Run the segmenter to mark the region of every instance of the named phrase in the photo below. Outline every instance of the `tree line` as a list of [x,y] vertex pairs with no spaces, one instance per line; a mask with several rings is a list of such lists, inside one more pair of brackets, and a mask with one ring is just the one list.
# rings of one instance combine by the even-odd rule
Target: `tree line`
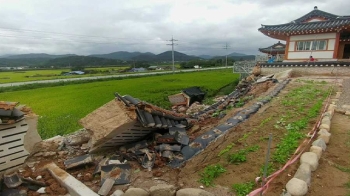
[[[197,65],[202,68],[213,67],[225,66],[226,64],[226,59],[224,59],[220,58],[220,59],[200,60],[193,60],[186,62],[181,62],[180,64],[181,68],[186,69],[195,68],[193,67]],[[230,58],[227,59],[227,64],[228,66],[233,65],[234,61],[234,59]]]

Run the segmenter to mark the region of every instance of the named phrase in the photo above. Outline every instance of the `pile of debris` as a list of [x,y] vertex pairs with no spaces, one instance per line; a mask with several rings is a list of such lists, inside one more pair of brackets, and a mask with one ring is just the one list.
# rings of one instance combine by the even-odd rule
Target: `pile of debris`
[[122,96],[116,93],[116,99],[99,108],[79,121],[91,134],[91,138],[89,144],[90,152],[95,152],[118,146],[120,146],[141,140],[150,134],[157,131],[164,132],[170,128],[175,127],[184,129],[190,125],[187,120],[188,116],[184,114],[180,114],[175,112],[163,109],[148,103],[134,98],[128,95]]
[[1,159],[0,164],[0,174],[7,170],[11,169],[23,164],[25,160],[31,151],[35,143],[41,141],[41,139],[37,132],[36,128],[37,122],[37,116],[31,113],[30,109],[24,106],[16,106],[20,103],[16,102],[8,102],[0,101],[0,136],[1,140],[0,145],[0,155]]
[[18,105],[18,102],[8,102],[0,101],[0,123],[1,125],[8,124],[13,124],[22,120],[23,120],[24,116],[24,113],[19,109],[15,107]]
[[184,89],[181,93],[169,96],[168,97],[169,100],[172,105],[176,107],[177,106],[183,106],[188,107],[194,103],[195,102],[201,102],[204,98],[206,93],[201,90],[200,87],[194,86],[196,87],[192,87]]

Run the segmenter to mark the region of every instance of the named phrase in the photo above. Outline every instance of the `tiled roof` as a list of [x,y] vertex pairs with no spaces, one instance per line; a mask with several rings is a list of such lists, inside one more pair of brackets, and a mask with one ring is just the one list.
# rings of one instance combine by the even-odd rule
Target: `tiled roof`
[[[277,43],[265,48],[259,48],[260,53],[261,52],[268,53],[272,53],[279,52],[284,53],[285,51],[285,49],[286,45],[282,43],[279,42]],[[280,46],[282,47],[277,47]]]
[[[315,9],[307,14],[291,22],[283,24],[273,25],[263,25],[258,31],[264,32],[269,31],[267,32],[280,33],[294,33],[298,31],[315,32],[324,32],[333,32],[350,26],[350,16],[340,16],[332,14],[319,10],[315,6]],[[308,20],[313,18],[317,18],[324,19],[324,21],[319,21],[307,22]]]
[[127,107],[132,108],[135,110],[138,120],[142,125],[142,126],[150,128],[166,128],[178,126],[187,126],[187,122],[186,118],[189,116],[182,114],[178,113],[161,108],[140,100],[136,98],[134,98],[129,95],[122,96],[117,93],[115,93],[117,99],[123,102]]
[[333,20],[337,18],[338,17],[340,16],[336,15],[323,11],[317,9],[317,7],[315,7],[314,10],[313,10],[307,14],[295,20],[294,21],[298,23],[306,22],[308,20],[314,18],[323,18],[327,20]]
[[337,29],[341,29],[346,26],[350,26],[350,19],[335,19],[337,20],[327,21],[312,22],[306,23],[295,23],[293,22],[285,24],[275,25],[262,25],[262,27],[258,29],[260,30],[258,31],[277,31],[284,32],[310,30],[314,30],[327,29],[325,28],[331,29],[331,28],[335,30]]

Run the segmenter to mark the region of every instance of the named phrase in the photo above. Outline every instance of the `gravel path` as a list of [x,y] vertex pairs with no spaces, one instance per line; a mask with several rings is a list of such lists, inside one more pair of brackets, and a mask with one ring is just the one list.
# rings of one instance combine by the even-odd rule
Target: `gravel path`
[[338,108],[341,108],[342,105],[350,105],[350,79],[343,79],[342,88],[342,92],[340,96],[339,101],[337,103]]

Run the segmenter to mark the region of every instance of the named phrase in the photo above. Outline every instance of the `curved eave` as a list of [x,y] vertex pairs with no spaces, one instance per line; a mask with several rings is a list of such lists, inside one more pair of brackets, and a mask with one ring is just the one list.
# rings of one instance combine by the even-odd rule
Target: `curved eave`
[[286,41],[289,35],[289,34],[284,33],[280,33],[276,34],[277,33],[272,33],[266,30],[261,30],[259,29],[260,32],[267,36],[275,39],[282,40]]
[[259,51],[263,53],[272,54],[278,54],[276,53],[280,54],[284,54],[285,52],[285,48],[283,49],[277,49],[263,48],[259,48]]
[[286,40],[288,36],[295,35],[315,34],[325,33],[340,32],[341,30],[345,30],[350,29],[350,25],[347,26],[342,28],[331,28],[317,29],[299,30],[290,30],[286,31],[276,30],[258,30],[261,32],[265,35],[272,38]]
[[350,29],[350,20],[336,20],[332,21],[313,22],[307,23],[291,23],[279,25],[262,25],[262,27],[258,29],[259,31],[268,36],[273,38],[280,37],[284,35],[288,36],[291,35],[295,35],[323,33],[334,32],[339,32],[342,30]]

